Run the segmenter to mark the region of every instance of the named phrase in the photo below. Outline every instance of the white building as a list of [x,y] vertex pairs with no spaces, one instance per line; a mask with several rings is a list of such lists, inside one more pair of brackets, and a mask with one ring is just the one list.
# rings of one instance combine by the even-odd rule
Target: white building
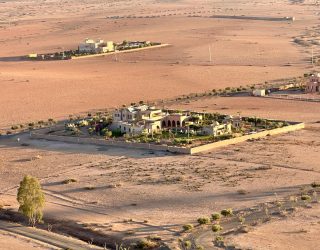
[[132,106],[123,108],[116,110],[113,114],[113,122],[111,126],[111,130],[119,130],[123,133],[127,133],[137,135],[137,134],[158,132],[161,131],[161,121],[164,116],[164,114],[161,109],[157,109],[154,107],[150,107],[146,105],[141,105],[139,106]]
[[252,91],[252,95],[255,96],[265,96],[266,94],[266,93],[265,89],[255,89]]
[[86,38],[84,42],[79,44],[79,48],[78,48],[80,53],[103,53],[110,52],[114,51],[114,43],[111,41],[104,42],[104,40],[99,39],[95,41],[95,40]]
[[202,134],[206,135],[221,136],[219,135],[231,134],[232,130],[231,127],[231,123],[225,124],[219,124],[219,122],[215,122],[212,124],[203,126],[202,130]]

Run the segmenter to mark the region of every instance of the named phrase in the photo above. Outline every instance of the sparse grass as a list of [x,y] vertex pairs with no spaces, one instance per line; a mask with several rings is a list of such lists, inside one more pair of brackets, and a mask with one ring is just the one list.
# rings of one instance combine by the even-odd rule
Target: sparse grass
[[210,219],[207,217],[201,217],[197,219],[197,221],[200,225],[209,224],[210,223]]
[[250,229],[248,226],[242,226],[239,228],[239,232],[242,233],[249,233]]
[[226,209],[224,209],[221,211],[221,215],[225,216],[225,217],[229,216],[233,216],[233,210],[230,208]]
[[183,225],[183,230],[185,231],[189,231],[193,229],[195,227],[191,224],[187,224]]
[[247,192],[245,189],[241,189],[237,191],[237,193],[243,195],[248,194],[248,190]]
[[161,241],[162,239],[160,236],[156,235],[151,235],[146,238],[153,241]]
[[64,184],[74,183],[78,181],[77,180],[72,178],[71,179],[67,179],[62,181],[63,185]]
[[132,235],[136,233],[136,231],[134,230],[127,230],[126,233],[128,235]]

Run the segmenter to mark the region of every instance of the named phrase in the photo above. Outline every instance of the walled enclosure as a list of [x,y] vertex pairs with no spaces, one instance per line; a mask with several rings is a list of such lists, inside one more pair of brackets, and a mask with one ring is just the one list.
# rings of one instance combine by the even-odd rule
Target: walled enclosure
[[165,151],[174,153],[187,154],[194,154],[203,152],[211,150],[220,147],[228,146],[229,145],[243,142],[248,140],[262,138],[270,135],[274,135],[303,129],[306,125],[303,123],[291,123],[293,124],[284,127],[256,133],[239,137],[216,142],[210,143],[203,145],[191,148],[174,146],[163,145],[159,145],[147,143],[141,143],[125,142],[92,138],[86,138],[66,136],[60,136],[47,134],[51,129],[49,128],[36,130],[31,132],[30,135],[32,139],[43,139],[47,140],[73,143],[86,144],[90,144],[104,146],[110,146],[130,148],[137,149],[143,149],[150,150]]

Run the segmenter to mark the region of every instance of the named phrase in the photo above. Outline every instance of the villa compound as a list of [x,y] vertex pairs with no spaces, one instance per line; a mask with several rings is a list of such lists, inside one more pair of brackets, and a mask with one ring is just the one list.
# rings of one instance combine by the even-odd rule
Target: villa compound
[[115,110],[112,115],[112,123],[109,128],[114,131],[117,130],[124,134],[136,135],[157,133],[168,130],[174,130],[185,133],[196,133],[192,128],[193,127],[201,124],[200,129],[196,132],[202,135],[212,135],[216,136],[230,134],[232,126],[238,126],[242,118],[234,119],[230,116],[229,119],[225,119],[221,125],[217,120],[209,124],[203,124],[205,113],[190,112],[164,111],[148,105],[141,105],[139,106],[130,106]]

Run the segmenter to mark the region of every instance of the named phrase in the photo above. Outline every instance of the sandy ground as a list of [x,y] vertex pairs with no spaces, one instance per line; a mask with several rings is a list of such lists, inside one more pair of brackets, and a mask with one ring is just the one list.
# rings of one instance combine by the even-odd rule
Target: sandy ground
[[290,250],[297,249],[318,249],[320,239],[319,232],[320,228],[319,205],[314,205],[312,209],[304,209],[296,213],[291,217],[263,225],[246,234],[242,234],[234,237],[231,241],[234,245],[241,247],[241,249],[255,249],[259,250],[274,249],[286,249]]
[[[310,70],[310,59],[311,48],[293,43],[294,38],[298,36],[302,39],[318,39],[318,18],[312,2],[297,4],[275,0],[267,4],[263,1],[198,1],[196,6],[190,1],[117,1],[81,1],[81,8],[78,1],[67,1],[62,4],[59,0],[34,4],[34,0],[21,1],[9,1],[1,3],[0,18],[0,88],[1,93],[0,106],[0,127],[43,119],[65,117],[71,114],[144,100],[159,99],[213,89],[259,83],[272,80],[298,76]],[[76,48],[78,43],[87,37],[102,38],[118,42],[124,40],[149,40],[170,43],[173,47],[121,55],[116,63],[114,56],[71,61],[39,62],[12,62],[10,57],[36,52],[50,52],[65,49]],[[234,15],[269,16],[272,9],[278,9],[272,16],[296,16],[297,21],[293,23],[249,20],[215,19],[207,17],[214,14]],[[209,46],[212,53],[212,63],[209,62]],[[118,15],[119,19],[109,18]],[[200,17],[188,17],[195,14]]]
[[[285,106],[282,100],[253,98],[257,110],[252,110],[252,99],[249,97],[237,102],[244,114],[251,112],[276,118],[283,114],[285,119],[307,121],[307,128],[303,130],[267,138],[257,141],[243,143],[195,156],[173,155],[158,152],[152,153],[145,151],[93,146],[29,140],[25,137],[21,137],[21,142],[30,143],[29,147],[22,147],[13,139],[1,139],[0,171],[3,178],[0,184],[2,192],[0,199],[12,207],[16,207],[15,197],[17,184],[26,173],[36,176],[40,179],[46,194],[47,203],[45,211],[45,215],[81,221],[87,226],[111,235],[122,235],[128,237],[142,237],[152,234],[157,234],[170,243],[176,242],[174,234],[181,231],[181,225],[188,223],[195,223],[197,218],[228,207],[235,209],[250,207],[256,204],[274,200],[278,197],[299,191],[301,186],[320,179],[320,172],[317,155],[320,149],[319,138],[320,125],[314,122],[319,119],[317,112],[319,104],[288,101]],[[221,102],[226,109],[222,111],[233,113],[234,98],[213,98],[208,100],[188,104],[190,108],[199,109],[199,103],[209,106],[205,109],[214,111],[216,106],[209,102]],[[72,177],[76,182],[69,184],[62,184],[63,181]],[[277,112],[270,113],[268,104],[277,107]],[[239,194],[238,190],[245,190],[249,193],[245,195]],[[135,230],[133,234],[127,234],[128,230]],[[300,112],[304,116],[297,116]]]

